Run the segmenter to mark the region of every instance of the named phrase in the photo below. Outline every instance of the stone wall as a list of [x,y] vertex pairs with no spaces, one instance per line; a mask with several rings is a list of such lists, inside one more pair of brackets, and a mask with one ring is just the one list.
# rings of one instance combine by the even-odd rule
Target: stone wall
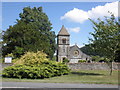
[[[109,70],[110,69],[108,65],[109,64],[103,63],[78,63],[72,64],[74,63],[69,63],[68,66],[70,69],[75,70]],[[113,70],[118,70],[119,69],[120,71],[120,63],[113,63]],[[8,66],[11,66],[13,64],[4,64],[0,63],[0,70],[1,70]]]
[[0,70],[2,70],[6,67],[13,65],[12,63],[7,63],[9,64],[5,63],[0,63]]
[[[103,63],[76,63],[72,64],[74,63],[69,63],[68,66],[70,69],[75,70],[80,70],[78,69],[85,70],[108,70],[111,68],[107,65],[109,64]],[[113,63],[113,70],[118,70],[119,69],[120,71],[120,63]]]

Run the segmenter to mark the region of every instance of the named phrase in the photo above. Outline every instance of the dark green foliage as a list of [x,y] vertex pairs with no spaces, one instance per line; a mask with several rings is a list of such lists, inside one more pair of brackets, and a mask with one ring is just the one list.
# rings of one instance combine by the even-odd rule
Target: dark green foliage
[[3,47],[3,56],[8,55],[6,54],[11,53],[16,54],[14,55],[18,57],[22,54],[24,54],[24,52],[32,51],[34,52],[38,51],[42,51],[46,53],[50,59],[51,58],[52,58],[55,51],[56,46],[55,43],[55,32],[50,30],[52,29],[51,25],[52,25],[49,20],[46,14],[43,12],[42,7],[37,7],[39,8],[33,7],[35,8],[25,7],[23,10],[23,12],[19,14],[20,20],[17,20],[16,24],[14,25],[9,27],[5,32],[3,36],[3,40],[5,45]]
[[85,60],[79,60],[78,62],[82,63],[87,61]]
[[105,62],[109,61],[106,57],[94,56],[92,56],[92,61],[97,62]]
[[57,58],[55,54],[51,60],[53,61],[57,61]]
[[120,50],[117,50],[115,56],[115,60],[113,61],[117,62],[120,62]]
[[17,47],[17,45],[13,51],[12,50],[14,57],[18,58],[16,57],[19,57],[24,54],[24,49],[20,47]]
[[66,63],[69,63],[69,60],[66,58],[64,58],[63,61],[64,65]]
[[19,79],[23,78],[27,78],[34,79],[40,78],[40,79],[53,77],[56,76],[66,75],[70,72],[67,66],[63,64],[54,62],[55,61],[47,61],[43,62],[40,66],[33,66],[35,65],[28,66],[20,64],[22,65],[16,65],[5,68],[2,75],[3,77],[14,78],[21,78]]
[[46,67],[47,65],[50,69],[52,66],[52,68],[54,72],[54,76],[67,75],[69,73],[69,69],[68,68],[66,64],[65,66],[65,64],[54,61],[45,61],[41,64],[44,65]]
[[80,48],[80,50],[88,55],[92,56],[96,56],[96,55],[100,56],[104,56],[102,54],[98,52],[90,46],[92,45],[90,44],[88,44]]

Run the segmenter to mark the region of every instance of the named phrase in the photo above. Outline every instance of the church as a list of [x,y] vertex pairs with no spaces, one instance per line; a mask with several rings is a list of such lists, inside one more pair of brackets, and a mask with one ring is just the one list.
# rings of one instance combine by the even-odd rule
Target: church
[[86,53],[83,53],[77,45],[70,46],[70,35],[67,30],[63,25],[57,36],[57,48],[58,46],[57,51],[57,58],[58,62],[63,62],[63,61],[66,57],[69,61],[69,63],[78,63],[79,60],[87,60],[85,61],[90,60],[90,56],[85,54]]

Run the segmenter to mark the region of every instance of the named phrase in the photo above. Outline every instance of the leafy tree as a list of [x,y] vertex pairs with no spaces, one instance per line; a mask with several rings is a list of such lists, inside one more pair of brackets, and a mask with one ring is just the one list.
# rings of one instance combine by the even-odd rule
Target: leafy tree
[[6,54],[11,53],[16,54],[14,55],[18,57],[23,54],[24,54],[24,52],[32,51],[34,52],[41,51],[45,52],[48,56],[48,57],[52,58],[55,51],[55,46],[56,48],[55,41],[55,32],[50,30],[52,29],[51,24],[46,14],[43,12],[42,7],[37,7],[39,8],[33,7],[35,8],[25,7],[23,10],[23,12],[19,14],[20,20],[17,19],[16,24],[12,26],[9,27],[5,32],[3,36],[4,45],[3,48],[3,56],[8,55]]
[[93,56],[102,56],[100,53],[93,49],[92,48],[90,44],[88,44],[80,48],[80,50],[88,55]]
[[98,56],[92,56],[92,61],[99,62],[107,62],[109,60],[107,58]]
[[119,30],[120,22],[119,24],[120,19],[119,17],[117,21],[113,14],[111,14],[111,17],[105,17],[105,20],[102,20],[98,18],[98,21],[95,21],[90,19],[90,20],[93,24],[94,25],[93,27],[95,31],[92,33],[90,34],[94,37],[91,39],[90,38],[92,48],[96,50],[97,50],[97,52],[101,53],[104,57],[108,58],[108,62],[110,62],[110,69],[111,67],[110,76],[112,73],[112,63],[115,59],[117,51],[119,51],[120,49],[120,28]]

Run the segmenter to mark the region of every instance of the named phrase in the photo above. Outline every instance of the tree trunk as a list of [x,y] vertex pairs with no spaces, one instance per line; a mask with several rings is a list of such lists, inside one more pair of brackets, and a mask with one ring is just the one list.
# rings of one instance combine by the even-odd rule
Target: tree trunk
[[112,69],[113,65],[112,64],[114,63],[110,62],[110,75],[112,75]]

